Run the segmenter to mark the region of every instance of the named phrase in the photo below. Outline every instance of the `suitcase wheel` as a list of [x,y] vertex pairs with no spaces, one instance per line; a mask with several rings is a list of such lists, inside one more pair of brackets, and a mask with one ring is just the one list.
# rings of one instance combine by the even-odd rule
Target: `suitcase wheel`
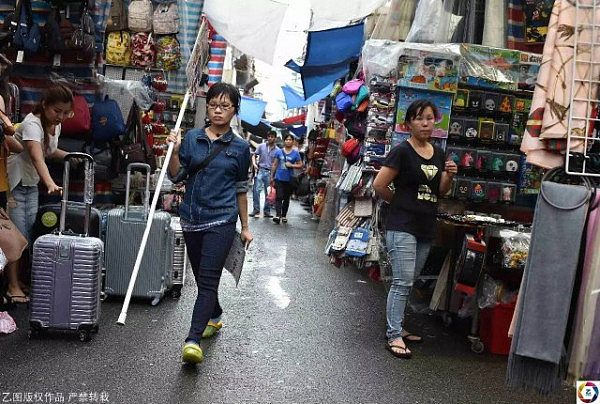
[[179,299],[181,296],[181,287],[176,287],[172,289],[171,293],[171,297],[174,299]]
[[82,342],[87,342],[91,340],[91,331],[87,330],[80,330],[79,333],[79,340]]

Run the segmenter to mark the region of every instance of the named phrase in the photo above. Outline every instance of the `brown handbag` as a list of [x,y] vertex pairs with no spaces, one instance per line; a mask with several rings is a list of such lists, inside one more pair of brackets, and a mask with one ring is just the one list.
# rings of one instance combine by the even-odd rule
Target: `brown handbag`
[[16,261],[21,257],[22,253],[27,246],[28,242],[11,220],[4,209],[0,208],[0,246],[6,257],[8,262],[12,262]]
[[153,172],[156,168],[156,160],[148,142],[147,137],[143,128],[143,124],[140,117],[141,113],[140,108],[134,100],[128,116],[125,135],[121,148],[121,157],[118,161],[119,163],[118,172],[125,172],[129,163],[145,163],[150,165]]

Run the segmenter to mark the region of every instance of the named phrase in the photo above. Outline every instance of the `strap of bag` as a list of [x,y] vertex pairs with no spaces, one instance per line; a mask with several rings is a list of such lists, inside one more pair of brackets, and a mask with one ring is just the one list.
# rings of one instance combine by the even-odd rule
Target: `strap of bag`
[[209,165],[219,153],[227,147],[227,144],[226,144],[222,142],[218,142],[214,147],[210,154],[203,160],[193,172],[189,175],[190,177],[201,171]]

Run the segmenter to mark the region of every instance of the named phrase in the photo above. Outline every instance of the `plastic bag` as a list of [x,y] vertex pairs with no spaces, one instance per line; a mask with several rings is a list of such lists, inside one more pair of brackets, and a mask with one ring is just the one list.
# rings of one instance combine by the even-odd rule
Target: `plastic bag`
[[102,86],[104,95],[109,95],[110,98],[120,101],[124,98],[135,100],[139,107],[143,110],[147,110],[151,108],[153,103],[149,88],[143,84],[140,80],[119,80],[111,79],[102,75],[97,75],[98,81]]
[[442,19],[443,11],[443,2],[439,0],[420,0],[416,10],[414,20],[405,42],[432,43],[436,41],[438,33],[439,23]]
[[527,260],[531,237],[529,233],[522,233],[510,230],[500,230],[500,236],[503,240],[501,249],[503,258],[502,262],[503,268],[514,270],[523,270]]
[[0,312],[0,334],[9,334],[17,330],[17,327],[15,322],[13,318],[6,312]]
[[269,186],[267,190],[268,192],[268,194],[266,198],[266,202],[271,205],[274,205],[276,202],[276,191],[274,186]]
[[498,292],[502,283],[485,274],[481,283],[481,287],[478,298],[478,305],[480,309],[488,308],[492,308],[496,306],[497,302]]

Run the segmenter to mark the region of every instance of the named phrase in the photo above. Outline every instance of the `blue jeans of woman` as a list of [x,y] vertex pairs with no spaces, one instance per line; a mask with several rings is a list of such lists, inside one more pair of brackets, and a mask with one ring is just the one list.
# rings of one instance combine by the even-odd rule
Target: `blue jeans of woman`
[[11,191],[11,195],[17,205],[13,207],[9,207],[9,216],[19,230],[31,245],[33,228],[38,210],[38,186],[24,186],[20,183]]
[[387,312],[386,316],[387,320],[387,337],[390,342],[402,336],[404,314],[409,295],[414,281],[418,276],[424,265],[430,250],[431,244],[431,240],[427,239],[418,239],[411,234],[399,231],[386,231],[386,242],[392,268],[393,281],[387,299]]
[[184,232],[184,237],[192,269],[198,289],[198,293],[193,311],[190,330],[186,340],[200,341],[203,332],[210,318],[217,318],[221,316],[222,312],[218,297],[218,289],[224,264],[236,234],[235,223],[229,223],[224,225],[216,226],[203,231],[193,232]]
[[253,196],[253,212],[260,212],[260,196],[261,190],[264,190],[264,208],[263,212],[266,216],[270,214],[270,206],[266,199],[268,194],[267,189],[270,183],[270,177],[271,173],[269,169],[260,168],[254,179]]

